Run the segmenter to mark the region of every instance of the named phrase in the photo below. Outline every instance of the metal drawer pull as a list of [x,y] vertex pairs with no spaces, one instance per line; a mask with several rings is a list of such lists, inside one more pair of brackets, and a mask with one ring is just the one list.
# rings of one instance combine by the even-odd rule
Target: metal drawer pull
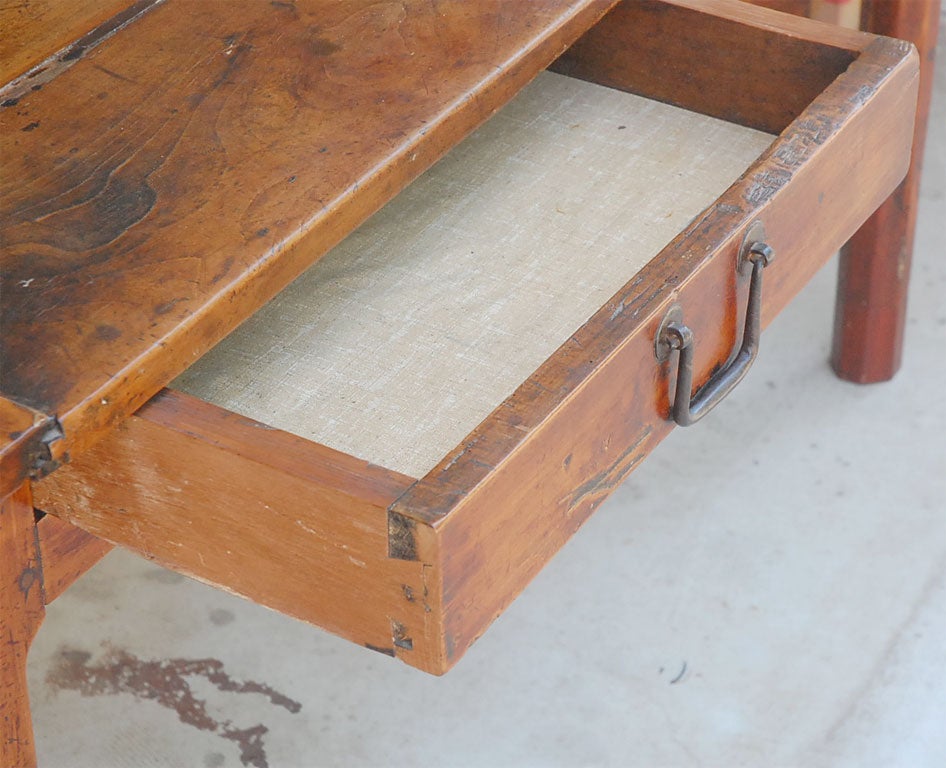
[[743,259],[751,264],[751,278],[742,345],[730,364],[715,374],[696,394],[692,395],[694,336],[690,328],[677,319],[671,319],[663,325],[658,338],[658,347],[662,346],[667,357],[672,349],[679,350],[679,363],[673,404],[671,408],[671,417],[679,426],[688,426],[697,422],[713,409],[745,376],[758,354],[761,331],[761,306],[763,269],[775,259],[773,249],[762,240],[752,240],[743,247]]

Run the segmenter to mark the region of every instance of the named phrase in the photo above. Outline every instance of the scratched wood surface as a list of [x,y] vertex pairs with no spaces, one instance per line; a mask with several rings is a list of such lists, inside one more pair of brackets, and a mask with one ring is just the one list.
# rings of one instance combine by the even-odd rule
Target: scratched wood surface
[[[766,271],[763,318],[767,323],[897,184],[907,167],[917,82],[917,57],[908,45],[840,32],[836,46],[819,26],[820,44],[854,51],[853,63],[842,62],[837,78],[787,129],[755,165],[627,284],[428,474],[405,488],[387,509],[387,559],[407,564],[412,597],[419,577],[424,593],[424,611],[392,626],[383,617],[407,615],[408,594],[391,589],[391,575],[380,580],[382,595],[358,626],[387,630],[394,655],[408,663],[436,673],[447,671],[588,516],[670,429],[667,414],[673,366],[655,364],[652,339],[667,307],[678,301],[697,336],[697,380],[704,381],[736,345],[746,287],[735,271],[736,252],[748,224],[760,217],[780,258]],[[162,562],[198,576],[205,565],[197,555],[218,549],[217,530],[226,529],[217,494],[232,496],[253,473],[226,474],[225,466],[240,466],[255,443],[248,425],[221,442],[219,429],[192,416],[216,407],[202,402],[177,410],[161,399],[115,434],[35,486],[43,508],[139,552],[161,552]],[[328,449],[270,429],[262,455],[252,459],[276,468],[280,482],[259,481],[259,497],[239,491],[238,506],[266,501],[286,477],[291,457]],[[200,455],[214,455],[221,472],[204,473],[200,492],[169,498],[165,491],[169,477],[195,478],[194,462],[176,459],[188,441],[205,443]],[[673,35],[713,28],[714,20],[733,12],[733,4],[675,2]],[[805,22],[762,14],[743,22],[791,43],[812,28]],[[253,598],[274,606],[284,602],[297,583],[256,577]],[[188,541],[168,546],[168,506],[186,509]],[[309,488],[303,481],[265,519],[294,514],[299,496],[317,492],[324,479]],[[629,91],[641,75],[629,61],[625,72],[609,67],[606,76]],[[318,557],[304,557],[307,541],[280,536],[300,548],[300,569],[317,568]],[[253,533],[253,515],[237,515],[234,524],[248,527],[248,536],[268,536],[265,526]],[[317,603],[306,597],[307,620],[333,625],[320,619]],[[635,18],[621,12],[602,23],[635,26]],[[665,12],[662,4],[632,3],[640,14]],[[133,498],[137,527],[124,522],[122,511]],[[225,587],[230,577],[221,569],[203,576]],[[162,461],[167,465],[161,475],[148,477],[144,469]],[[688,55],[695,69],[704,47],[695,44]],[[242,418],[214,410],[213,424]],[[595,80],[594,67],[578,61],[584,77]],[[367,531],[341,543],[364,546]],[[621,36],[606,28],[603,39],[618,43]],[[322,513],[311,506],[312,522]]]
[[0,0],[0,84],[5,84],[35,67],[135,4],[134,0]]
[[42,88],[0,102],[0,236],[3,240],[4,299],[0,313],[3,397],[59,419],[65,434],[62,451],[73,454],[132,412],[510,98],[595,21],[615,0],[535,0],[528,9],[504,2],[331,2],[263,3],[252,0],[167,0],[88,52]]

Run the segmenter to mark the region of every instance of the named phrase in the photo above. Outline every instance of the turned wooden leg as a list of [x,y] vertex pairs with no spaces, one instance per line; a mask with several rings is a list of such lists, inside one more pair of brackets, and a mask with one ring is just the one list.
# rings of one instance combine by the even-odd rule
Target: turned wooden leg
[[38,541],[29,484],[0,501],[0,620],[2,647],[0,662],[0,763],[4,768],[35,768],[36,760],[27,684],[26,667],[28,649],[44,617],[44,601]]
[[923,152],[932,86],[934,57],[939,18],[940,0],[867,0],[862,23],[867,31],[909,40],[917,46],[921,59],[919,98],[911,164],[906,178],[879,210],[869,219],[842,250],[840,267],[832,357],[832,364],[839,377],[859,384],[889,380],[899,368],[906,314],[906,304]]

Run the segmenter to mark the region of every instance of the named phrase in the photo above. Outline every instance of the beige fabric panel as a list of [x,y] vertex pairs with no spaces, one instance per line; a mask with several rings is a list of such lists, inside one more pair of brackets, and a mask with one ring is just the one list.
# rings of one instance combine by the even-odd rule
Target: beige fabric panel
[[771,142],[771,136],[605,88],[546,72],[511,103],[184,374],[172,386],[249,417],[417,478],[427,473],[675,235],[734,181]]

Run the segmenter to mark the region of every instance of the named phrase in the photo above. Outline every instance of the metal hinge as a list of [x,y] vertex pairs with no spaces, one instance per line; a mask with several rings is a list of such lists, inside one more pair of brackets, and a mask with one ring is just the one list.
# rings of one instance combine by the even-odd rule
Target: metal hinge
[[61,465],[64,461],[68,461],[68,455],[65,451],[65,433],[57,417],[51,417],[43,426],[29,452],[30,477],[34,479],[45,477]]

